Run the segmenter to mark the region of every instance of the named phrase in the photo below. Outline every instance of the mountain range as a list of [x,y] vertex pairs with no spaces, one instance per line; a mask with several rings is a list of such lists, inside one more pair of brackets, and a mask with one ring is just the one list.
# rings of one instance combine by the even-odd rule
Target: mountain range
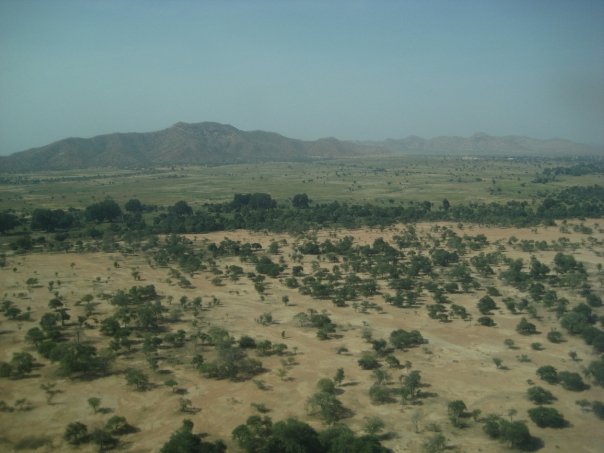
[[502,156],[534,155],[569,156],[602,154],[602,149],[561,139],[542,140],[526,137],[515,136],[495,137],[480,133],[467,137],[440,137],[429,139],[413,136],[402,139],[388,139],[383,141],[357,142],[327,138],[311,141],[292,139],[273,132],[257,131],[242,131],[232,126],[213,122],[191,123],[179,122],[168,128],[159,131],[144,133],[116,133],[101,135],[90,138],[68,138],[43,146],[0,157],[0,172],[83,169],[96,167],[137,168],[172,165],[208,165],[276,161],[302,161],[381,154],[493,155]]

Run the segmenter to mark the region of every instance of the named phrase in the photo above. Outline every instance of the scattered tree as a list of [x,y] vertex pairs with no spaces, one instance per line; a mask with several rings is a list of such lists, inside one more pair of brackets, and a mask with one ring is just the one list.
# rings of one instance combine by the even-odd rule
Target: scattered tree
[[528,410],[529,416],[534,423],[541,428],[551,427],[552,428],[561,428],[567,426],[568,422],[564,418],[555,408],[547,407],[536,407]]
[[549,391],[539,386],[532,386],[527,391],[527,396],[529,400],[539,405],[552,403],[556,399],[553,394]]
[[87,426],[80,422],[73,422],[68,424],[64,433],[63,437],[69,444],[74,445],[79,445],[88,442],[89,439]]

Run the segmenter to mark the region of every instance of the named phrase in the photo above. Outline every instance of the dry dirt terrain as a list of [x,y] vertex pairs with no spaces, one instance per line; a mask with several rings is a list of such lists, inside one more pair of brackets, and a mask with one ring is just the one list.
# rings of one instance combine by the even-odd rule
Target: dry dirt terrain
[[[555,313],[540,306],[536,318],[508,311],[502,301],[507,296],[517,300],[528,296],[497,278],[506,265],[496,265],[494,277],[478,277],[479,289],[446,295],[451,302],[465,307],[473,320],[442,322],[429,317],[425,305],[433,303],[431,295],[424,289],[415,308],[397,308],[385,302],[383,294],[392,293],[384,279],[378,279],[379,294],[361,299],[376,304],[365,313],[351,305],[337,307],[328,300],[318,300],[286,286],[282,280],[291,275],[292,265],[302,265],[307,275],[319,266],[330,270],[339,263],[329,262],[324,255],[304,255],[301,262],[292,262],[293,246],[301,241],[299,237],[240,231],[188,236],[196,244],[221,241],[226,237],[235,241],[260,243],[264,255],[273,240],[282,243],[279,254],[269,256],[276,262],[280,257],[287,266],[278,278],[267,277],[268,287],[262,296],[244,274],[237,282],[223,276],[221,285],[214,284],[216,275],[208,270],[186,275],[192,287],[182,288],[170,277],[169,268],[158,266],[142,251],[132,254],[95,252],[58,254],[40,253],[7,256],[6,266],[0,270],[0,296],[24,310],[30,306],[31,322],[0,318],[0,361],[10,361],[13,352],[30,351],[40,366],[23,379],[0,378],[0,400],[11,406],[23,398],[31,406],[0,413],[0,451],[13,451],[98,451],[93,443],[72,448],[62,437],[68,422],[80,421],[92,429],[102,426],[111,415],[123,415],[138,431],[120,437],[119,451],[138,452],[158,451],[186,417],[195,423],[194,431],[208,433],[208,440],[224,439],[230,451],[239,451],[230,432],[257,411],[250,404],[265,404],[273,421],[295,416],[321,430],[326,425],[306,411],[306,402],[320,378],[333,378],[339,367],[346,373],[338,397],[352,415],[342,421],[360,435],[366,418],[378,415],[385,423],[383,444],[396,452],[417,452],[439,426],[452,452],[509,452],[508,447],[486,437],[481,424],[468,417],[465,428],[453,428],[447,414],[447,403],[461,398],[469,411],[480,410],[483,416],[490,413],[527,421],[531,434],[543,440],[542,452],[604,452],[604,422],[575,403],[580,399],[604,401],[604,389],[595,385],[579,393],[540,381],[534,371],[544,364],[579,373],[597,356],[581,338],[570,336],[560,327]],[[79,341],[95,344],[99,350],[109,347],[110,339],[99,332],[99,322],[115,310],[104,296],[139,285],[154,285],[173,321],[165,324],[167,331],[185,330],[188,339],[182,348],[160,347],[158,369],[152,370],[136,342],[131,351],[118,351],[107,376],[92,379],[66,378],[57,374],[57,365],[40,356],[24,336],[49,310],[49,281],[71,311],[66,330],[75,339],[78,315],[84,314],[83,296],[93,294],[94,312],[79,333]],[[556,226],[527,229],[486,228],[439,223],[460,235],[485,235],[489,243],[481,252],[500,250],[506,257],[529,260],[532,255],[553,269],[552,262],[557,250],[525,252],[509,238],[557,243],[564,237],[564,251],[584,263],[594,292],[603,297],[603,276],[598,264],[604,262],[604,232],[592,221],[585,222],[593,230],[590,235]],[[190,362],[196,352],[212,358],[212,348],[188,337],[194,330],[206,330],[211,326],[223,327],[237,340],[243,335],[288,345],[288,354],[259,357],[252,351],[248,355],[262,361],[264,372],[251,379],[238,382],[205,378]],[[399,398],[387,404],[373,404],[367,394],[374,380],[371,371],[362,370],[356,361],[373,347],[361,336],[369,328],[374,339],[388,339],[393,329],[419,330],[427,341],[426,345],[392,352],[401,363],[410,362],[411,368],[385,368],[390,375],[388,386],[396,389],[405,375],[414,370],[421,370],[424,396],[412,404],[401,404]],[[570,424],[562,429],[540,428],[530,421],[526,411],[535,405],[525,397],[530,380],[556,395],[554,405]],[[379,237],[394,245],[393,237],[405,232],[405,224],[385,230],[316,231],[317,241],[353,236],[355,245],[371,244]],[[337,326],[336,334],[329,340],[318,339],[314,328],[299,327],[293,316],[310,309],[326,311]],[[500,295],[494,297],[498,307],[493,313],[494,327],[479,326],[477,304],[489,285],[498,288]],[[128,386],[123,372],[128,368],[138,368],[148,375],[152,386],[144,392]],[[182,296],[203,298],[203,309],[195,316],[189,309],[178,313]],[[218,270],[230,265],[242,266],[245,272],[254,272],[254,265],[234,257],[216,258]],[[524,316],[537,326],[537,335],[520,336],[514,328]],[[557,288],[558,296],[568,298],[571,307],[583,301],[576,290]],[[60,391],[49,404],[40,385],[53,382]],[[438,235],[434,224],[417,224],[419,238]],[[553,327],[563,331],[565,341],[557,344],[547,341],[546,335]],[[86,401],[91,397],[101,397],[101,410],[95,413]],[[270,311],[274,322],[263,326],[255,320]],[[179,399],[190,399],[192,410],[181,412]],[[173,378],[183,395],[163,384]],[[514,350],[503,344],[505,339],[514,339]],[[530,348],[533,342],[541,342],[543,351]],[[469,250],[461,259],[466,260],[478,252]],[[504,366],[497,368],[492,358],[500,358]],[[578,359],[572,361],[568,351],[576,351]],[[30,277],[37,278],[37,284],[25,284]],[[517,360],[524,353],[531,361]],[[602,307],[593,309],[599,315],[604,314]],[[261,389],[257,380],[264,380],[265,390]],[[439,276],[446,269],[434,268]]]

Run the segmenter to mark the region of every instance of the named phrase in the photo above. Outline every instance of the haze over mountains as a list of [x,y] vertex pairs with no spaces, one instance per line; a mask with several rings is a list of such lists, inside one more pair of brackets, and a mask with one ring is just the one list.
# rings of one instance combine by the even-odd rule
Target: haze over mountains
[[381,154],[481,155],[500,156],[538,155],[555,156],[602,155],[602,149],[561,139],[542,140],[518,136],[493,137],[482,133],[477,133],[470,137],[440,137],[429,139],[412,136],[402,139],[388,139],[383,141],[357,142],[326,138],[313,141],[306,141],[288,138],[273,132],[257,131],[242,131],[232,126],[212,122],[192,123],[179,122],[164,130],[146,133],[116,133],[87,138],[68,138],[40,147],[0,157],[0,172],[14,171],[67,170],[99,167],[134,168],[173,165],[211,165],[274,161],[299,161]]

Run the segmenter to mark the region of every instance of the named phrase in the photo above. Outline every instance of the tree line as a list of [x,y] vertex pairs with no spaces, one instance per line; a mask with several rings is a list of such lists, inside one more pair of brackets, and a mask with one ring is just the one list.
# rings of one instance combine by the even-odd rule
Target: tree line
[[552,224],[557,220],[571,218],[600,217],[604,216],[604,187],[596,185],[585,187],[571,187],[555,193],[545,194],[540,202],[517,201],[482,203],[454,204],[445,199],[438,203],[425,201],[386,205],[341,203],[337,201],[326,203],[312,203],[307,194],[296,194],[289,202],[279,203],[266,193],[235,194],[231,202],[205,204],[194,210],[184,199],[165,209],[143,204],[139,199],[131,199],[122,207],[110,198],[89,205],[83,210],[37,208],[29,216],[19,216],[13,212],[7,211],[0,213],[0,234],[19,228],[24,231],[65,232],[85,228],[94,233],[96,225],[106,222],[111,223],[113,230],[124,229],[154,234],[185,233],[200,233],[239,229],[298,232],[317,227],[342,227],[346,228],[373,227],[383,227],[397,223],[409,223],[421,221],[451,221],[522,227],[544,224]]

